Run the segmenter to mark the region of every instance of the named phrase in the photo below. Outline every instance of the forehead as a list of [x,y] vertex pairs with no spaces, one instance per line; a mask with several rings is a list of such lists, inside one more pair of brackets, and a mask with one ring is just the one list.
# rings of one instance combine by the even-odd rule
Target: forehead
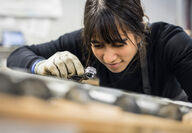
[[124,20],[118,17],[112,13],[110,12],[105,11],[103,14],[101,13],[97,16],[96,14],[95,19],[92,20],[86,28],[87,28],[88,34],[88,41],[95,40],[97,40],[108,43],[113,43],[115,39],[116,40],[123,40],[123,38],[124,36],[128,38],[129,40],[128,33],[130,33],[129,27],[127,22],[124,22]]
[[106,30],[105,28],[104,32],[105,31],[104,33],[102,29],[98,29],[94,30],[92,35],[91,39],[97,40],[101,40],[105,42],[110,42],[114,40],[121,40],[126,37],[128,38],[129,36],[129,34],[131,34],[130,30],[127,29],[129,28],[124,28],[119,26],[115,26],[117,27],[114,27],[114,29],[110,28]]
[[124,29],[126,28],[123,29],[118,26],[117,27],[117,32],[115,33],[113,32],[109,32],[105,34],[104,35],[99,33],[100,32],[94,32],[93,37],[92,35],[91,40],[94,40],[99,42],[103,42],[112,43],[116,41],[121,41],[126,39],[130,39],[134,37],[134,35],[128,28]]

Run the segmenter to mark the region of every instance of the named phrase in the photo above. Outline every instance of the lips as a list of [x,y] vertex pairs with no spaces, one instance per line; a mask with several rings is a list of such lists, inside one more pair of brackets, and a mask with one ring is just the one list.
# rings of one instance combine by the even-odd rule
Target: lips
[[121,63],[120,61],[119,63],[107,64],[106,65],[107,67],[114,70],[119,68]]

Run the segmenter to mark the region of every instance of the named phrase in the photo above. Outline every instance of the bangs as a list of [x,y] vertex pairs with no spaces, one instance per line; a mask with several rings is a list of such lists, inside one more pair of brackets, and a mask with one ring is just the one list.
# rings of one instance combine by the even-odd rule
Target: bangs
[[123,41],[119,32],[121,30],[126,37],[128,37],[126,33],[126,29],[123,23],[119,18],[115,17],[115,15],[110,11],[108,11],[104,9],[95,17],[94,24],[95,25],[91,28],[90,29],[90,33],[92,33],[90,37],[90,41],[92,39],[102,41],[110,44],[117,40]]

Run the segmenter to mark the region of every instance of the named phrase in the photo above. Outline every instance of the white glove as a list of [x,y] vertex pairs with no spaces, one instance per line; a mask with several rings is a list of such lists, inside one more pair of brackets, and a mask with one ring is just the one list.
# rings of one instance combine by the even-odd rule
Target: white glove
[[34,70],[36,74],[43,75],[51,75],[63,78],[69,78],[74,75],[80,75],[84,74],[84,69],[81,63],[77,57],[71,53],[67,51],[63,51],[65,52],[58,52],[56,53],[48,59],[47,60],[43,60],[37,63]]

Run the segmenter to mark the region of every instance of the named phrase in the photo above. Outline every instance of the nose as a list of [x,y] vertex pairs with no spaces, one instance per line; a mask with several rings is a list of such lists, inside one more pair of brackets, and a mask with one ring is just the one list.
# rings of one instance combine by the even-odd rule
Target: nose
[[117,54],[115,50],[115,48],[114,50],[111,46],[107,46],[103,56],[103,61],[108,64],[110,64],[114,62],[115,62],[115,61],[117,58]]

